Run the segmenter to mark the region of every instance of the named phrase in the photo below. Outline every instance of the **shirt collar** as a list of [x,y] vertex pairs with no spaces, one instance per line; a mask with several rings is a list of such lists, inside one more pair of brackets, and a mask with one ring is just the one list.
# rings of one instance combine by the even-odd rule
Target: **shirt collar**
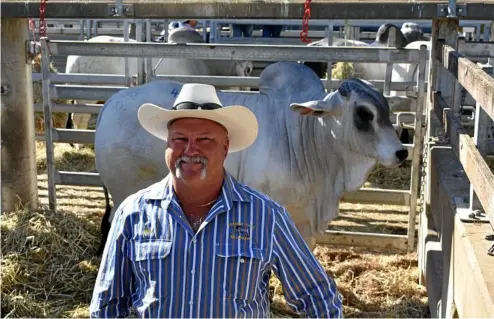
[[[250,197],[244,188],[246,187],[241,184],[224,169],[225,173],[220,196],[228,207],[231,207],[231,202],[250,202]],[[171,201],[174,195],[173,187],[171,181],[171,172],[164,179],[148,187],[143,196],[147,200],[166,200]]]

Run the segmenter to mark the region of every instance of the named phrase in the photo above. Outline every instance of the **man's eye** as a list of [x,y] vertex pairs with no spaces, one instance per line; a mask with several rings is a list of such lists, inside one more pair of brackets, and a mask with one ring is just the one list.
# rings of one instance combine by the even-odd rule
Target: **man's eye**
[[186,141],[186,138],[175,138],[172,140],[177,141]]

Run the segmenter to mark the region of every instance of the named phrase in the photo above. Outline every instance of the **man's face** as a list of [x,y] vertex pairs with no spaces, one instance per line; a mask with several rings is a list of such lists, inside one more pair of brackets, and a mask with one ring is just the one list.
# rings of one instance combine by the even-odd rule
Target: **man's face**
[[215,122],[209,120],[193,118],[186,118],[173,121],[169,128],[169,134],[165,157],[168,168],[179,181],[190,185],[210,180],[219,174],[222,174],[224,161],[228,153],[229,142],[227,132],[223,126]]

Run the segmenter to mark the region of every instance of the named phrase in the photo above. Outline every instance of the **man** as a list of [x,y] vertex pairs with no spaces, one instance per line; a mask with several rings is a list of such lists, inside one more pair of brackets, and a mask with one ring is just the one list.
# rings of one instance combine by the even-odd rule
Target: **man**
[[127,317],[132,307],[140,317],[268,317],[270,313],[268,290],[269,276],[272,270],[281,281],[287,302],[294,310],[310,317],[342,317],[342,302],[334,281],[329,278],[305,243],[285,209],[265,195],[235,180],[223,167],[227,154],[247,148],[255,141],[257,134],[257,121],[253,113],[244,106],[222,106],[213,86],[200,84],[185,84],[177,97],[172,110],[166,110],[151,104],[143,104],[138,111],[139,122],[148,132],[167,142],[165,160],[170,172],[163,180],[128,197],[120,206],[115,215],[102,258],[90,308],[91,317]]

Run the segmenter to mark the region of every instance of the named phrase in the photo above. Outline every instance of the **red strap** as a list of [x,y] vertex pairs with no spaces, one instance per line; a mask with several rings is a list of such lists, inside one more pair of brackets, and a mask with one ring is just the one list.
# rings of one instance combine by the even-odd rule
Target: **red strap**
[[302,21],[302,30],[300,33],[300,38],[302,42],[308,43],[312,42],[311,40],[307,39],[309,27],[308,22],[311,13],[310,4],[312,0],[306,0],[305,3],[304,7],[305,9]]
[[46,23],[44,19],[45,14],[46,6],[48,0],[41,0],[40,7],[40,14],[39,31],[40,37],[46,37]]

